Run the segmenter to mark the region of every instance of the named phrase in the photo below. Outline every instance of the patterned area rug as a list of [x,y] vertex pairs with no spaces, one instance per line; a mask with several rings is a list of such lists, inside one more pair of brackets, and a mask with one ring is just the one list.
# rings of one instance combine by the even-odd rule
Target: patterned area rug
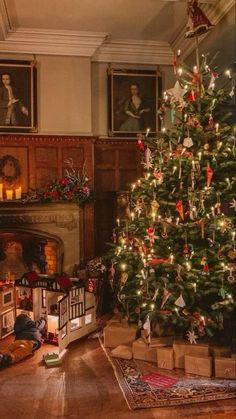
[[[113,368],[116,377],[127,404],[130,409],[136,409],[162,407],[179,406],[194,403],[207,402],[211,401],[235,398],[236,394],[236,381],[220,379],[199,377],[191,375],[186,375],[182,370],[170,371],[159,369],[153,364],[144,361],[132,360],[125,360],[118,358],[112,358],[110,355],[110,350],[104,347],[101,341],[100,342],[102,347]],[[140,380],[140,377],[145,374],[148,374],[156,372],[177,378],[178,380],[172,387],[165,389],[160,389]]]

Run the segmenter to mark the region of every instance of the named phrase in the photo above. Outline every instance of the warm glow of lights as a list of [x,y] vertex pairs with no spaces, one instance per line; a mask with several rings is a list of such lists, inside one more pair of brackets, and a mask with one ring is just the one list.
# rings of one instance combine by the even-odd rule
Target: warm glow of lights
[[120,266],[123,271],[125,271],[127,266],[125,263],[122,263]]

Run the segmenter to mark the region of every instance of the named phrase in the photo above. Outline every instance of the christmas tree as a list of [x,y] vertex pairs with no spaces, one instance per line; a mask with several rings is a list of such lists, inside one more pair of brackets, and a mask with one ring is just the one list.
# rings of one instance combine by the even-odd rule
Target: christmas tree
[[[173,64],[177,80],[174,88],[163,93],[163,100],[159,112],[161,128],[156,138],[149,138],[148,133],[138,136],[137,145],[141,152],[144,175],[131,186],[127,219],[118,220],[113,236],[114,243],[109,254],[110,265],[109,276],[115,297],[115,311],[123,311],[130,321],[139,321],[149,316],[152,321],[152,327],[161,333],[168,330],[175,334],[187,336],[191,342],[196,342],[196,338],[229,335],[229,329],[232,335],[235,312],[235,262],[236,256],[235,241],[236,231],[234,226],[236,205],[235,195],[236,175],[236,149],[232,126],[227,123],[228,118],[227,105],[232,100],[234,89],[232,84],[233,76],[229,70],[220,75],[207,60],[207,56],[198,54],[198,36],[213,27],[198,6],[196,1],[189,2],[189,18],[186,36],[191,37],[196,44],[196,65],[191,69],[182,62],[181,51],[177,52]],[[165,127],[165,118],[167,113],[171,114],[172,128]],[[222,89],[216,89],[220,76],[225,85]]]

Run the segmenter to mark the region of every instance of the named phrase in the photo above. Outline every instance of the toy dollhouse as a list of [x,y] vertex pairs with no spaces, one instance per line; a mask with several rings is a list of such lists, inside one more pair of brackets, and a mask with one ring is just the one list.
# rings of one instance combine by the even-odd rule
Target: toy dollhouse
[[0,282],[0,338],[3,338],[7,336],[12,333],[14,325],[15,317],[15,292],[13,283],[7,282],[3,281],[5,282]]
[[[7,330],[12,333],[15,315],[23,313],[27,313],[32,319],[36,319],[42,316],[46,318],[47,322],[47,332],[46,339],[49,343],[58,344],[60,353],[67,347],[69,343],[96,330],[96,318],[95,297],[93,292],[87,291],[83,282],[76,278],[70,278],[70,287],[66,289],[61,287],[56,278],[45,275],[37,275],[36,280],[32,281],[27,279],[27,275],[23,275],[21,279],[17,280],[2,293],[1,322],[2,326],[1,337],[7,336]],[[7,313],[11,313],[11,319]],[[8,329],[6,329],[7,321],[8,323]]]

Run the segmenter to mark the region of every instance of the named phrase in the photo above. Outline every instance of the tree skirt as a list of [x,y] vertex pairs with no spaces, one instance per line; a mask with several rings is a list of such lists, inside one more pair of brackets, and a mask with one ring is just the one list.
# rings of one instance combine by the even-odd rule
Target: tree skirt
[[[168,371],[163,369],[159,369],[153,364],[144,361],[134,360],[126,360],[118,358],[112,358],[110,355],[110,350],[104,347],[101,341],[100,342],[102,347],[113,368],[116,377],[127,404],[130,409],[136,409],[162,407],[178,406],[196,403],[207,402],[218,400],[230,399],[235,397],[236,387],[236,382],[233,380],[228,380],[212,378],[207,378],[190,375],[185,374],[183,370]],[[177,379],[177,382],[168,388],[158,388],[157,386],[151,385],[140,379],[143,375],[156,373]]]

